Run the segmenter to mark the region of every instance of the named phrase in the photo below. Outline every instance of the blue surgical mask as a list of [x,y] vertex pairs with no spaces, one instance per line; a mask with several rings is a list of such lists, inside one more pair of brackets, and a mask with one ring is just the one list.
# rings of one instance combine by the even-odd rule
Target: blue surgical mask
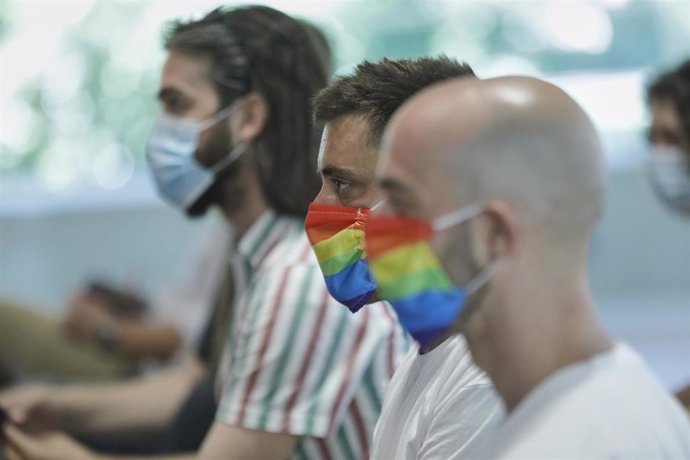
[[237,160],[246,149],[243,143],[237,145],[222,159],[209,169],[199,164],[194,155],[198,147],[200,133],[228,117],[232,111],[234,103],[206,120],[200,122],[164,114],[157,119],[150,135],[147,147],[147,160],[159,193],[166,201],[184,210],[188,210],[204,193],[213,183],[217,174]]
[[687,155],[677,147],[664,146],[653,148],[648,158],[647,169],[650,181],[657,194],[666,204],[679,213],[690,217],[690,162]]

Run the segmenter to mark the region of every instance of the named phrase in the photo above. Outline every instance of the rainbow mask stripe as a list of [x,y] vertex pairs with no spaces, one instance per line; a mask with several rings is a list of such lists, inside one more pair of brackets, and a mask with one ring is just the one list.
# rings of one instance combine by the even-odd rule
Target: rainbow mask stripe
[[366,237],[366,247],[370,267],[377,285],[379,298],[389,301],[394,308],[403,327],[424,347],[428,346],[436,339],[445,333],[455,320],[466,300],[465,291],[457,287],[449,280],[438,259],[427,242],[433,231],[429,223],[403,218],[373,217],[367,222]]
[[309,208],[305,228],[317,258],[329,291],[334,298],[348,307],[351,311],[356,312],[370,300],[376,291],[376,286],[371,275],[367,264],[364,259],[364,227],[368,213],[367,209],[320,205],[312,203]]

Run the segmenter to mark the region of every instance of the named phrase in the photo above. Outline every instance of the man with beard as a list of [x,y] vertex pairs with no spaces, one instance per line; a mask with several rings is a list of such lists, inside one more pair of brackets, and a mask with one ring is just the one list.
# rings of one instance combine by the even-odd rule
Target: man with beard
[[[225,346],[216,381],[220,399],[215,418],[201,448],[200,457],[209,459],[365,458],[384,391],[404,344],[389,311],[383,305],[355,318],[329,297],[303,230],[308,201],[317,193],[316,152],[320,133],[311,126],[309,100],[328,81],[328,47],[318,31],[268,7],[249,7],[231,10],[218,9],[197,21],[175,23],[167,39],[168,56],[162,75],[159,96],[165,112],[155,123],[148,147],[148,160],[162,197],[193,216],[217,205],[233,226],[236,240],[231,273],[218,302],[233,309],[217,309],[211,337]],[[121,385],[43,390],[40,398],[20,391],[0,396],[0,404],[21,427],[53,426],[81,434],[121,434],[154,432],[165,426],[206,371],[198,363],[183,370]],[[32,437],[13,427],[6,427],[6,452],[10,458],[63,458],[72,460],[102,458],[58,434]]]

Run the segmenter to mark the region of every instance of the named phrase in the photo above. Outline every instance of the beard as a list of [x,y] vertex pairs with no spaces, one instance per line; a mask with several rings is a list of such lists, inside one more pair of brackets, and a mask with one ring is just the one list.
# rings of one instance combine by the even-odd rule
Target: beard
[[[210,207],[217,205],[227,211],[232,211],[242,207],[245,201],[246,187],[241,179],[241,173],[247,160],[246,155],[241,155],[238,159],[223,169],[215,175],[213,183],[208,188],[186,211],[187,217],[196,218],[204,216]],[[220,123],[210,128],[204,146],[199,146],[195,155],[199,162],[206,168],[211,168],[229,154],[233,145],[229,129],[226,123]]]

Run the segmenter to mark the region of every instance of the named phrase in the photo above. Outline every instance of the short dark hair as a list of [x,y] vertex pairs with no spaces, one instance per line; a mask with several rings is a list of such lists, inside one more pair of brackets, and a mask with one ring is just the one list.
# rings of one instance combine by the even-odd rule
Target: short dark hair
[[250,6],[235,9],[217,8],[198,21],[174,21],[165,37],[165,48],[208,57],[210,62],[209,77],[214,83],[224,106],[253,89],[259,92],[267,101],[269,112],[265,127],[252,144],[254,158],[263,192],[272,209],[280,213],[303,216],[309,204],[320,188],[320,178],[315,174],[320,132],[312,123],[310,102],[313,95],[327,84],[331,72],[330,51],[327,41],[317,28],[303,21],[294,19],[272,8],[261,6]]
[[313,102],[315,122],[320,125],[327,124],[344,115],[363,115],[370,123],[370,142],[378,147],[385,127],[395,111],[414,94],[426,87],[444,80],[463,76],[476,77],[469,64],[441,55],[437,57],[427,57],[411,59],[392,60],[385,58],[376,63],[365,61],[358,65],[352,74],[335,79],[329,86],[319,92]]
[[649,104],[667,100],[673,104],[678,116],[683,130],[687,138],[690,139],[690,59],[680,64],[678,67],[657,77],[648,88],[647,93],[647,99]]

